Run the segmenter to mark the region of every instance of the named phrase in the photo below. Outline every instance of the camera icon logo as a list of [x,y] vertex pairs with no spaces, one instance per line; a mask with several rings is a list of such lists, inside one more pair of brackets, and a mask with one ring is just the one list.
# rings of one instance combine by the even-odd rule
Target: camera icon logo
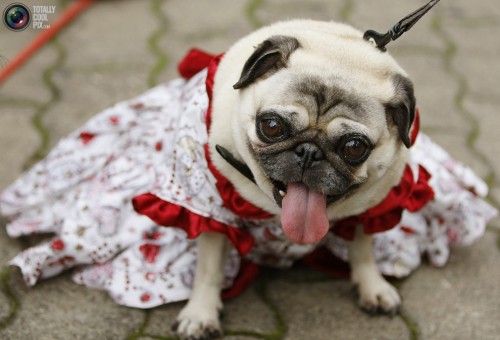
[[21,31],[27,28],[31,21],[31,13],[28,7],[21,3],[12,3],[6,7],[3,13],[3,22],[7,28],[13,31]]

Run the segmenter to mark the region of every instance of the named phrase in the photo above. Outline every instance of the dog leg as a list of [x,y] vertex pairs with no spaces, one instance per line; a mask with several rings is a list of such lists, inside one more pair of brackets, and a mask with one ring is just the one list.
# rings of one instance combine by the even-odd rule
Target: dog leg
[[172,328],[181,339],[212,339],[221,337],[222,335],[219,318],[223,306],[220,296],[224,275],[224,264],[228,249],[226,236],[218,233],[204,232],[197,238],[198,250],[196,270],[193,286],[192,294],[187,304],[182,310]]
[[348,244],[349,260],[351,267],[351,275],[353,283],[357,286],[359,297],[358,303],[361,308],[371,314],[378,312],[382,312],[394,315],[398,313],[401,302],[397,289],[387,282],[380,273],[373,258],[372,241],[372,236],[365,234],[362,227],[357,227],[355,240]]

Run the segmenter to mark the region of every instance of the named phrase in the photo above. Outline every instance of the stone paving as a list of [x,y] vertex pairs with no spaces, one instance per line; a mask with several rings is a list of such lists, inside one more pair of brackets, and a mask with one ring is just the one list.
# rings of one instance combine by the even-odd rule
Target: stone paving
[[[98,1],[0,87],[0,190],[20,175],[21,171],[38,159],[60,138],[82,124],[94,114],[116,102],[136,95],[156,84],[176,77],[176,63],[190,47],[196,46],[215,53],[223,51],[241,36],[260,26],[277,20],[296,17],[343,21],[363,29],[384,30],[425,1],[295,0],[190,0]],[[350,282],[328,278],[301,266],[287,271],[269,270],[243,295],[227,303],[223,323],[227,339],[500,339],[500,308],[499,219],[491,223],[484,238],[474,246],[455,250],[447,266],[440,270],[425,264],[408,279],[396,282],[404,299],[404,309],[398,317],[370,317],[355,307]],[[495,105],[500,105],[498,56],[500,52],[500,41],[496,33],[500,27],[500,8],[496,0],[444,0],[403,38],[390,45],[390,51],[413,78],[422,115],[422,129],[458,159],[468,164],[486,180],[491,190],[488,200],[498,207],[500,199],[500,181],[497,174],[500,167],[499,113]],[[183,304],[170,305],[145,311],[117,306],[105,293],[77,286],[65,275],[41,283],[31,289],[25,287],[17,270],[4,266],[8,260],[33,240],[10,240],[0,227],[0,262],[3,267],[0,274],[0,339],[171,339],[170,325]],[[31,28],[14,34],[1,25],[0,33],[0,67],[12,58],[39,32]],[[39,5],[57,5],[54,20],[70,1],[40,0]],[[0,0],[1,10],[12,1]]]

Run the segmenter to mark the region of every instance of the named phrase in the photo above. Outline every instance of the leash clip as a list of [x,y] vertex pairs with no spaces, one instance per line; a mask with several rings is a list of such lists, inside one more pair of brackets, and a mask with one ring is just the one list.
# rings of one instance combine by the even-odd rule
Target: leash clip
[[430,2],[408,15],[401,20],[397,23],[386,33],[380,33],[376,31],[372,30],[367,30],[364,34],[363,38],[368,41],[373,41],[379,50],[386,52],[386,46],[388,43],[397,39],[404,33],[409,30],[410,30],[413,25],[441,0],[431,0]]

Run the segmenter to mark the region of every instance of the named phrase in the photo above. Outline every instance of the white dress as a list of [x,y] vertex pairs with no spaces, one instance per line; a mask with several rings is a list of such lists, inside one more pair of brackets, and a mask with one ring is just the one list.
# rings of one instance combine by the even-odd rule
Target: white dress
[[[204,149],[207,139],[205,115],[209,104],[205,84],[208,70],[204,69],[188,80],[178,79],[156,87],[136,98],[116,105],[100,113],[79,129],[60,141],[45,159],[26,172],[0,195],[0,212],[8,218],[7,233],[12,237],[42,233],[54,233],[54,238],[17,254],[10,264],[20,267],[27,285],[34,285],[38,280],[54,276],[70,268],[76,267],[72,275],[75,282],[91,287],[106,290],[117,303],[131,307],[148,308],[175,301],[187,299],[190,295],[196,259],[196,243],[192,238],[212,221],[230,237],[234,247],[225,266],[225,287],[231,287],[242,266],[241,261],[285,267],[322,246],[345,261],[347,257],[345,241],[331,232],[316,245],[294,245],[286,239],[276,219],[241,218],[225,207],[215,184],[216,179],[208,169]],[[432,176],[429,182],[435,193],[434,199],[418,212],[404,212],[400,224],[388,231],[375,234],[375,257],[382,274],[398,277],[406,276],[420,264],[422,255],[427,255],[433,265],[442,266],[447,262],[451,245],[468,245],[482,236],[487,222],[498,213],[480,197],[487,195],[487,185],[468,168],[456,161],[421,133],[411,150],[410,166],[415,169],[420,163]],[[132,198],[148,192],[177,210],[174,219],[180,223],[199,223],[194,233],[186,232],[186,228],[165,227],[136,212],[131,202]]]

